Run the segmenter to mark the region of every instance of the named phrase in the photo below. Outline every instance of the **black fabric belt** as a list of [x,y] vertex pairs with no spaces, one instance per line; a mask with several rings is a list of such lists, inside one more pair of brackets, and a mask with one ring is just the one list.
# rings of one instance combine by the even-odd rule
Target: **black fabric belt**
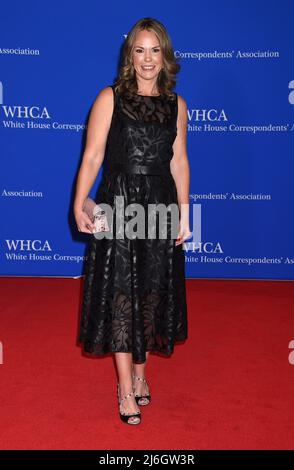
[[170,163],[168,162],[164,164],[150,165],[138,165],[123,163],[117,163],[109,165],[108,170],[109,171],[121,172],[133,174],[154,175],[171,174],[170,169]]

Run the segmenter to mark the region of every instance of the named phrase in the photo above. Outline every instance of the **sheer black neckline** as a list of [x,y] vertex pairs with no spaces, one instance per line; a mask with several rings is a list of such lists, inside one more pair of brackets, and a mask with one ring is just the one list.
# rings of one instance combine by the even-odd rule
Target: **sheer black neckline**
[[133,121],[137,121],[140,125],[144,122],[166,124],[173,122],[173,118],[176,113],[176,101],[171,102],[167,98],[165,94],[155,95],[140,95],[134,92],[127,91],[119,96],[118,105],[119,111],[129,118]]
[[134,94],[137,96],[144,97],[148,97],[152,98],[154,97],[158,97],[162,96],[162,94],[156,95],[143,95],[136,93]]
[[134,101],[138,101],[142,98],[143,99],[148,99],[152,100],[155,98],[159,100],[163,100],[167,99],[167,95],[165,93],[161,93],[158,95],[141,95],[135,92],[131,92],[130,90],[127,90],[123,93],[120,94],[128,99],[133,99]]

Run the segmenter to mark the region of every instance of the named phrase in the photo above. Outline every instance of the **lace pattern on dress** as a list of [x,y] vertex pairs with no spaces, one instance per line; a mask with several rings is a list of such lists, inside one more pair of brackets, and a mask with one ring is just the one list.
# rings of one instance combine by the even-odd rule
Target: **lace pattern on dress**
[[157,122],[163,124],[170,122],[174,114],[174,110],[177,105],[177,97],[173,101],[164,95],[154,96],[144,96],[127,92],[123,95],[119,95],[119,107],[122,113],[134,120],[145,122]]

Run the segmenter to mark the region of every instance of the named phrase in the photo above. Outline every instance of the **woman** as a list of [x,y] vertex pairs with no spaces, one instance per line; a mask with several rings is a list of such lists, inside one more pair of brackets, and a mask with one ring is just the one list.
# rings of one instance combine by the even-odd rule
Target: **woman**
[[[187,339],[187,310],[186,301],[183,242],[191,236],[189,225],[189,167],[186,148],[187,108],[185,100],[174,92],[175,77],[180,68],[175,59],[170,39],[164,26],[158,21],[151,18],[143,18],[135,24],[125,40],[121,65],[116,83],[101,90],[93,105],[89,120],[86,146],[77,182],[74,212],[79,231],[93,234],[94,224],[82,208],[106,155],[107,168],[102,179],[95,202],[109,204],[113,209],[113,224],[117,209],[113,201],[120,195],[125,205],[136,204],[146,209],[152,204],[176,205],[179,210],[177,229],[178,237],[170,237],[172,224],[168,214],[166,226],[170,238],[150,237],[120,238],[115,233],[111,239],[92,236],[89,245],[85,272],[84,291],[79,339],[87,353],[100,356],[110,352],[114,352],[118,371],[117,393],[121,420],[129,424],[138,424],[142,421],[139,405],[149,405],[151,397],[145,374],[146,363],[150,351],[167,356],[172,354],[175,342]],[[148,225],[149,217],[143,216]]]

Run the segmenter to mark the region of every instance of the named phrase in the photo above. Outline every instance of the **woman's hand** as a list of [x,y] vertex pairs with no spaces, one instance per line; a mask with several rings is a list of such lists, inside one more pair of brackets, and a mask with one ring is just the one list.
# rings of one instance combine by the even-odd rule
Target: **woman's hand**
[[190,230],[189,225],[189,221],[185,218],[180,219],[178,236],[177,237],[175,245],[177,246],[178,245],[184,242],[184,241],[192,236],[192,232]]
[[87,214],[81,209],[74,209],[74,214],[78,230],[81,232],[93,234],[93,230],[95,226]]

